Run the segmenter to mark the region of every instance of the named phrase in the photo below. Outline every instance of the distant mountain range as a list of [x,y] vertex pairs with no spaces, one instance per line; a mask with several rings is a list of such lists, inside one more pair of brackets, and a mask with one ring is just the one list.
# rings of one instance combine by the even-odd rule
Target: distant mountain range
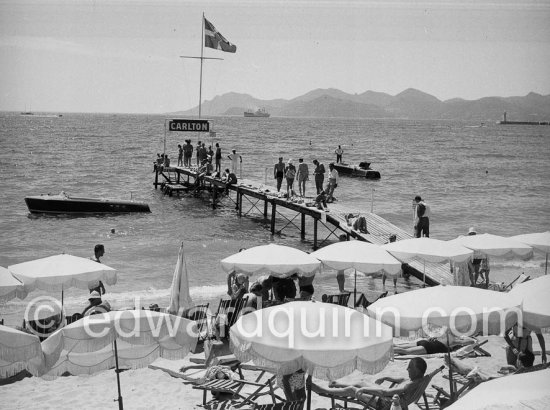
[[[281,99],[269,100],[260,100],[247,94],[227,93],[202,103],[202,115],[207,116],[242,116],[245,110],[263,107],[275,117],[301,117],[324,118],[337,117],[360,118],[396,118],[419,119],[447,119],[466,120],[482,122],[502,120],[503,113],[507,111],[507,119],[511,121],[550,121],[550,95],[542,95],[532,92],[522,97],[487,97],[476,100],[453,99],[442,101],[432,95],[410,88],[394,96],[382,92],[367,91],[361,94],[351,94],[332,88],[330,89],[317,89],[290,100]],[[198,115],[198,106],[190,110],[171,113],[186,116]]]

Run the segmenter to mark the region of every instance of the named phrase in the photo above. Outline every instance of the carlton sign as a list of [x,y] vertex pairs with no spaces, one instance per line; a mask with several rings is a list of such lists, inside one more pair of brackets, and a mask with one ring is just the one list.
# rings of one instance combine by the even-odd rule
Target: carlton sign
[[209,127],[209,120],[184,119],[173,119],[168,121],[168,131],[195,132],[209,132],[210,128]]

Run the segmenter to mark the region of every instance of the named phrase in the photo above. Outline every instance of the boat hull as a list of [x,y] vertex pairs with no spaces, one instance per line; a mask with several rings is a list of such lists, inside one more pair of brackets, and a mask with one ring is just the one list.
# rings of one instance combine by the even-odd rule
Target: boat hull
[[244,115],[244,117],[253,117],[266,118],[270,117],[270,114],[266,113],[261,114],[255,113],[251,113],[245,112]]
[[334,164],[335,169],[337,170],[340,175],[343,175],[355,177],[360,177],[368,179],[380,179],[381,177],[380,172],[375,170],[370,169],[370,164],[366,163],[361,164],[369,164],[365,166],[354,166],[338,163],[340,164]]
[[70,197],[59,195],[42,195],[40,196],[25,197],[25,201],[30,212],[42,214],[111,214],[122,213],[145,212],[151,212],[148,204],[143,202],[105,199],[81,198]]

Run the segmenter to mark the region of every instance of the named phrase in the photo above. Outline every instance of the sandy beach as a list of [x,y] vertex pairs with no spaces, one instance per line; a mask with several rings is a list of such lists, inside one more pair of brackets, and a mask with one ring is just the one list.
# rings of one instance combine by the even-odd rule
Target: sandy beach
[[[114,400],[117,396],[116,378],[113,369],[88,376],[77,376],[61,377],[51,381],[33,377],[0,387],[0,393],[3,403],[9,403],[5,409],[98,409],[116,409],[118,405]],[[148,368],[125,371],[121,373],[121,388],[125,409],[199,409],[202,402],[202,390],[193,389],[191,384],[180,378],[171,376],[170,373],[177,375],[179,367],[189,363],[191,358],[204,357],[203,354],[193,354],[183,360],[173,361],[158,359]],[[479,340],[489,339],[484,347],[492,357],[465,358],[465,361],[495,374],[505,362],[504,340],[496,335]],[[382,372],[375,375],[363,375],[356,371],[340,381],[373,380],[382,376],[402,377],[406,375],[407,360],[395,358]],[[314,393],[312,397],[312,409],[330,409],[330,402],[327,398],[319,397]],[[430,372],[443,364],[443,357],[431,357],[426,359]],[[448,383],[441,372],[433,378],[433,383],[448,390]],[[542,407],[534,408],[550,408],[550,391],[547,391],[543,401],[538,401]],[[248,370],[244,370],[245,377],[253,380],[259,373]],[[510,403],[510,409],[524,408],[519,405],[520,396],[517,403]],[[534,337],[534,351],[540,352],[540,347]],[[546,344],[550,346],[550,335],[545,333]],[[535,357],[535,364],[541,363],[540,353]],[[325,381],[313,380],[321,385],[326,385]],[[412,410],[417,406],[410,406]],[[157,369],[162,367],[165,371]]]

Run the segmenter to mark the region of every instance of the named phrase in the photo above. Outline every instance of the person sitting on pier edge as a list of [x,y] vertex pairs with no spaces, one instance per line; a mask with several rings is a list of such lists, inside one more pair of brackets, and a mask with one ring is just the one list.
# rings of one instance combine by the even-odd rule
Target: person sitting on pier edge
[[318,196],[323,190],[324,176],[325,172],[325,168],[323,164],[321,163],[316,159],[312,160],[315,166],[313,174],[314,174],[317,194]]
[[284,176],[285,169],[285,165],[283,162],[283,157],[279,157],[278,161],[279,162],[275,164],[274,169],[274,179],[276,179],[277,183],[277,192],[280,192],[280,190]]
[[[224,181],[225,182],[227,186],[232,185],[236,185],[238,181],[237,178],[236,174],[232,172],[231,173],[229,169],[226,169],[222,177],[222,181]],[[226,195],[230,192],[229,191],[228,187],[226,187],[225,193]]]
[[327,187],[327,202],[333,202],[334,200],[334,196],[333,196],[335,188],[338,186],[338,179],[339,175],[337,170],[335,169],[334,164],[335,163],[330,163],[329,166],[329,172],[328,176],[329,180]]
[[419,238],[422,236],[429,237],[429,226],[430,208],[428,204],[424,201],[423,201],[421,197],[417,195],[414,199],[413,206],[415,209],[415,216],[416,214],[415,223],[415,237]]
[[155,162],[154,163],[154,171],[155,171],[162,165],[163,159],[160,153],[157,153],[157,158]]
[[321,191],[316,197],[314,202],[317,209],[322,210],[327,212],[329,211],[327,207],[327,195],[325,191]]
[[165,153],[164,160],[164,167],[170,167],[170,160],[167,153],[166,155]]
[[342,156],[344,151],[341,147],[341,145],[338,145],[338,147],[335,151],[336,157],[336,163],[342,163]]

